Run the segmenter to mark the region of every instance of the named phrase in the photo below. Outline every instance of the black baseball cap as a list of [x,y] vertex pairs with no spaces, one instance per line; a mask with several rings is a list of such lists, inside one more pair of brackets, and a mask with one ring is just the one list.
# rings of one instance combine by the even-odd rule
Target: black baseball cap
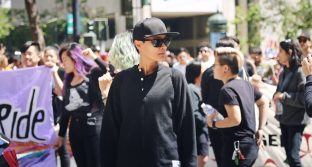
[[137,40],[144,41],[146,38],[159,35],[165,35],[168,37],[174,37],[180,34],[179,32],[167,32],[166,26],[165,25],[161,19],[154,17],[151,18],[147,18],[138,22],[134,27],[133,32],[133,40]]

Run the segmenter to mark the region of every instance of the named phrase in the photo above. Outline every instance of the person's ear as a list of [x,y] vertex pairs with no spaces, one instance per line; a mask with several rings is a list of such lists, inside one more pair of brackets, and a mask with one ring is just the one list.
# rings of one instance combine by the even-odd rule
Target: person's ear
[[134,43],[135,47],[138,49],[142,46],[143,42],[141,41],[135,40]]
[[228,65],[224,65],[223,67],[224,67],[223,71],[225,72],[223,73],[227,73],[230,69]]

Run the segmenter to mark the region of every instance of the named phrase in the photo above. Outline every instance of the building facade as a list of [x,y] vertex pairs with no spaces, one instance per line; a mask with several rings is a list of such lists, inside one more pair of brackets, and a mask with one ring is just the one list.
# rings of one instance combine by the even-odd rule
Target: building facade
[[[143,18],[152,16],[161,18],[167,26],[168,30],[180,32],[182,34],[171,44],[170,49],[174,50],[183,47],[188,48],[195,57],[196,55],[196,49],[199,44],[204,41],[209,42],[209,34],[210,32],[207,23],[209,17],[219,11],[224,15],[227,21],[227,35],[235,35],[235,26],[232,24],[235,17],[235,1],[221,0],[87,0],[84,7],[88,9],[91,13],[95,9],[103,8],[104,13],[104,17],[108,19],[109,31],[108,38],[104,47],[108,50],[110,46],[115,34],[122,32],[133,27],[133,23]],[[48,10],[52,11],[56,9],[58,4],[51,0],[41,0],[35,2],[37,3],[39,12],[42,12]],[[24,9],[25,7],[24,1],[16,0],[11,0],[11,7],[15,9]],[[64,6],[66,6],[67,1],[64,1]]]

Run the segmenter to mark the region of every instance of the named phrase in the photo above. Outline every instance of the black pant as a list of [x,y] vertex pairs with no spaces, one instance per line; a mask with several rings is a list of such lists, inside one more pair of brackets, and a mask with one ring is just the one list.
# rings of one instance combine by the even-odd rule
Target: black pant
[[102,115],[100,114],[101,115],[92,116],[92,122],[88,121],[88,118],[72,118],[71,120],[69,132],[69,138],[74,158],[78,167],[100,167],[100,148],[99,150],[100,142],[100,135],[102,119]]
[[303,132],[305,127],[305,125],[292,126],[288,125],[284,125],[280,124],[282,136],[281,135],[281,140],[282,146],[284,146],[288,162],[290,167],[301,167],[302,165],[300,159],[299,153],[302,139]]
[[222,135],[221,130],[216,129],[208,128],[209,134],[209,139],[211,143],[211,147],[212,146],[216,161],[218,167],[221,167],[221,163],[222,147],[223,144],[222,139]]
[[239,148],[242,154],[244,155],[245,159],[246,160],[239,160],[239,164],[237,166],[235,163],[232,159],[232,157],[234,149],[234,142],[238,140],[232,140],[228,138],[226,139],[224,139],[223,147],[222,148],[221,163],[221,167],[251,167],[255,162],[258,156],[258,147],[256,143],[256,140],[252,137],[246,137],[239,139]]

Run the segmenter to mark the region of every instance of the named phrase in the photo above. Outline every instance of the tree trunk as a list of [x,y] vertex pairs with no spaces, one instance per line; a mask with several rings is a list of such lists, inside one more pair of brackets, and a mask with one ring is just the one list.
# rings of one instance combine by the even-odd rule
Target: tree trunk
[[33,41],[37,41],[40,45],[41,49],[45,47],[45,42],[43,32],[41,28],[40,29],[39,16],[38,9],[36,4],[36,0],[25,0],[25,5],[29,20],[30,29],[32,34],[32,39]]

